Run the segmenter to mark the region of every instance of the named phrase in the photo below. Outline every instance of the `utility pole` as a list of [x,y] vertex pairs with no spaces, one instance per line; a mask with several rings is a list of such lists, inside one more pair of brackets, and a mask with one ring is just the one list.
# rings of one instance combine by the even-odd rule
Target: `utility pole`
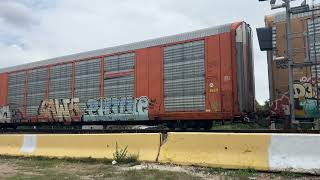
[[290,4],[291,0],[283,0],[286,10],[286,28],[287,44],[287,48],[288,66],[288,72],[289,88],[290,116],[290,129],[295,122],[295,109],[294,96],[293,77],[293,61],[292,42],[292,32],[291,27],[292,29],[291,22],[291,14],[290,9],[291,11],[291,6]]

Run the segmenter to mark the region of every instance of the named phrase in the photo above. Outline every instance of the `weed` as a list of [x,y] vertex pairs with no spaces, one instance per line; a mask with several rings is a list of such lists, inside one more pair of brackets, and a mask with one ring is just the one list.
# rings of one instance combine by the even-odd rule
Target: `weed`
[[128,154],[128,146],[127,146],[123,149],[119,149],[117,142],[116,144],[116,150],[114,154],[113,153],[114,160],[118,163],[126,163],[124,164],[131,163],[136,163],[138,160],[138,155]]

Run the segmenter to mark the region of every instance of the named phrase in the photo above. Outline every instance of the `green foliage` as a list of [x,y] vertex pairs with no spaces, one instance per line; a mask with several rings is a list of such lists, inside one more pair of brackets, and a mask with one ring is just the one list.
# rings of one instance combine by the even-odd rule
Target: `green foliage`
[[208,168],[207,171],[209,174],[216,175],[220,175],[225,173],[227,171],[225,169],[221,168]]
[[269,101],[265,101],[263,105],[260,105],[256,100],[256,111],[257,115],[261,118],[262,117],[266,117],[270,115],[270,109],[271,111],[270,103]]
[[136,155],[128,154],[128,146],[127,146],[123,149],[119,149],[118,144],[117,142],[116,145],[116,150],[114,154],[113,155],[114,160],[118,163],[136,163],[138,160],[138,155]]
[[221,175],[225,176],[234,177],[235,179],[239,178],[240,179],[245,179],[247,178],[256,176],[257,172],[256,170],[252,169],[245,169],[235,170],[231,170],[220,168],[208,168],[207,171],[209,174],[214,175]]
[[261,104],[257,103],[258,107],[257,105],[257,110],[270,110],[270,102],[269,101],[265,101],[263,105],[259,105]]
[[232,174],[232,176],[237,177],[239,177],[241,179],[246,179],[250,177],[254,177],[257,173],[257,171],[253,169],[241,169],[239,170],[234,170]]
[[280,175],[284,177],[291,178],[299,178],[305,176],[303,174],[299,173],[290,172],[286,171],[282,171],[284,172],[280,172]]

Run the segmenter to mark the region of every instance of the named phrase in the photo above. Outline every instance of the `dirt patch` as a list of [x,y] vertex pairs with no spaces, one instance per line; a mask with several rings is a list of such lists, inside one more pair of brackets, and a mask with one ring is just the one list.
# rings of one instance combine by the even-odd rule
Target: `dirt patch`
[[304,175],[295,177],[294,175],[290,176],[290,174],[272,173],[257,172],[248,170],[225,170],[217,168],[217,169],[204,168],[200,167],[186,166],[180,166],[164,164],[151,163],[147,163],[129,167],[120,167],[120,170],[124,171],[137,170],[155,170],[172,172],[181,173],[185,173],[191,176],[197,177],[201,179],[210,180],[219,180],[223,179],[228,180],[240,179],[259,180],[270,180],[268,179],[285,180],[293,179],[300,180],[320,180],[320,177],[314,176],[308,176],[307,174],[305,178]]
[[215,179],[219,180],[223,177],[220,175],[212,175],[203,171],[200,171],[200,168],[183,166],[170,165],[154,164],[141,164],[139,165],[138,165],[130,167],[121,167],[120,169],[124,171],[133,170],[155,170],[164,171],[175,172],[184,173],[188,174],[192,176],[198,177],[202,179],[215,180]]
[[77,173],[85,171],[85,172],[90,171],[83,166],[84,165],[76,164],[65,164],[63,163],[58,165],[53,168],[54,170],[58,170],[60,172],[64,173],[77,174]]
[[19,172],[16,165],[14,164],[12,164],[0,162],[0,176],[1,178],[10,177],[15,175]]

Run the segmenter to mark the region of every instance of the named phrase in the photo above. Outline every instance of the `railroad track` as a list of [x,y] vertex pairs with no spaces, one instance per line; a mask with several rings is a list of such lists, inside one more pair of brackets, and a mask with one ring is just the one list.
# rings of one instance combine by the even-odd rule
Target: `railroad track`
[[103,130],[93,130],[73,129],[0,129],[0,134],[101,134],[128,133],[161,133],[166,134],[170,132],[181,132],[181,133],[185,132],[206,133],[255,133],[262,134],[266,133],[268,134],[272,133],[289,134],[320,134],[320,130],[177,130],[155,129],[125,129]]

